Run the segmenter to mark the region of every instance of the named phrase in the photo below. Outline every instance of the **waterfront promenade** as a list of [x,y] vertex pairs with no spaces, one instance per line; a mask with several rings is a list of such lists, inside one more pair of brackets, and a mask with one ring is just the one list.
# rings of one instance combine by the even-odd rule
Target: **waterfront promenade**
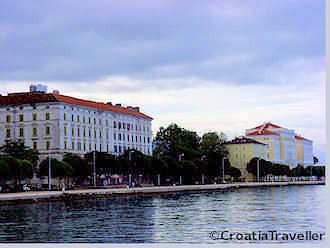
[[0,204],[3,205],[9,204],[28,203],[48,201],[57,200],[76,199],[108,197],[118,195],[145,194],[156,194],[176,192],[203,191],[222,190],[226,190],[238,188],[253,187],[270,187],[281,186],[302,185],[300,186],[309,185],[321,185],[326,183],[323,181],[293,181],[291,182],[248,182],[234,183],[218,184],[196,185],[163,186],[138,187],[136,188],[110,188],[106,189],[102,188],[59,191],[38,191],[14,193],[6,193],[0,194]]

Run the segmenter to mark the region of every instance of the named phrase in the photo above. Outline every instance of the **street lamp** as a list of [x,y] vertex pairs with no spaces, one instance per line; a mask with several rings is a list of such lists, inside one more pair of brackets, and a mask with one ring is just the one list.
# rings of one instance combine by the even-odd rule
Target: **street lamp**
[[260,172],[259,166],[259,162],[260,158],[257,158],[257,182],[259,182],[259,172],[260,174],[259,170]]
[[51,159],[50,154],[49,152],[48,161],[48,188],[50,192],[51,190]]
[[225,179],[224,181],[225,178],[224,167],[225,158],[226,159],[228,158],[224,157],[222,159],[222,183],[225,183]]

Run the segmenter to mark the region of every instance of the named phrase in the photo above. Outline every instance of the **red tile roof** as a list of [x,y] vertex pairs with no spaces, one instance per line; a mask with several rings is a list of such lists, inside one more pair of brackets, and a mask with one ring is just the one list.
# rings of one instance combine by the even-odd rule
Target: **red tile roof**
[[296,134],[295,139],[299,140],[303,140],[312,141],[310,140],[298,135],[297,136]]
[[54,93],[27,92],[22,93],[18,93],[8,94],[8,96],[0,96],[0,106],[18,105],[29,104],[41,103],[52,102],[59,102],[93,108],[106,111],[110,111],[123,114],[131,115],[147,119],[152,120],[153,118],[145,114],[135,110],[120,106],[117,106],[100,102],[91,101],[58,94]]
[[258,130],[256,131],[252,131],[254,132],[247,133],[247,135],[252,135],[250,136],[255,135],[280,135],[276,133],[268,130]]
[[244,137],[244,136],[242,137],[237,137],[234,139],[230,141],[224,143],[227,144],[256,144],[267,145],[263,143],[250,138]]
[[261,128],[265,129],[270,128],[282,128],[282,127],[277,125],[270,122],[266,122],[268,123],[265,123],[254,128],[252,129],[257,129]]

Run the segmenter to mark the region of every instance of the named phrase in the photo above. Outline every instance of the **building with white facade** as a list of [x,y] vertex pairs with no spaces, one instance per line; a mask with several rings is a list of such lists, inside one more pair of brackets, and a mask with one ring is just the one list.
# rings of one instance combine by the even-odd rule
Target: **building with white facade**
[[135,107],[129,106],[125,107],[120,104],[104,103],[85,100],[59,94],[59,92],[48,93],[41,91],[34,91],[36,87],[32,87],[30,92],[16,93],[10,93],[6,96],[0,96],[0,146],[11,140],[19,140],[24,141],[25,145],[38,150],[42,156],[48,156],[48,154],[55,154],[60,157],[67,152],[74,153],[82,155],[92,151],[99,151],[106,152],[117,155],[121,154],[128,149],[136,149],[147,155],[152,155],[152,118],[140,111],[139,107]]
[[269,160],[276,163],[282,163],[287,164],[291,166],[296,166],[297,164],[308,165],[313,164],[313,141],[297,135],[294,130],[285,128],[282,127],[269,122],[268,122],[254,128],[246,130],[246,136],[252,138],[268,145],[269,150],[268,155]]

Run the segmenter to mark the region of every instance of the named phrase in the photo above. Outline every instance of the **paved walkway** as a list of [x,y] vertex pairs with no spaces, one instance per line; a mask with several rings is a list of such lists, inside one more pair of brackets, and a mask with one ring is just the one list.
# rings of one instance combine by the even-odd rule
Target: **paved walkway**
[[80,196],[97,195],[101,196],[103,195],[130,194],[134,194],[165,193],[169,192],[192,191],[216,190],[245,187],[253,187],[276,186],[303,185],[315,185],[324,184],[324,181],[297,181],[295,182],[259,182],[261,183],[253,182],[232,183],[224,184],[218,184],[196,185],[165,186],[142,187],[136,188],[120,188],[98,189],[88,189],[60,191],[35,191],[31,192],[9,193],[0,193],[0,202],[16,201],[37,200],[46,200],[52,198],[59,198],[67,196]]

